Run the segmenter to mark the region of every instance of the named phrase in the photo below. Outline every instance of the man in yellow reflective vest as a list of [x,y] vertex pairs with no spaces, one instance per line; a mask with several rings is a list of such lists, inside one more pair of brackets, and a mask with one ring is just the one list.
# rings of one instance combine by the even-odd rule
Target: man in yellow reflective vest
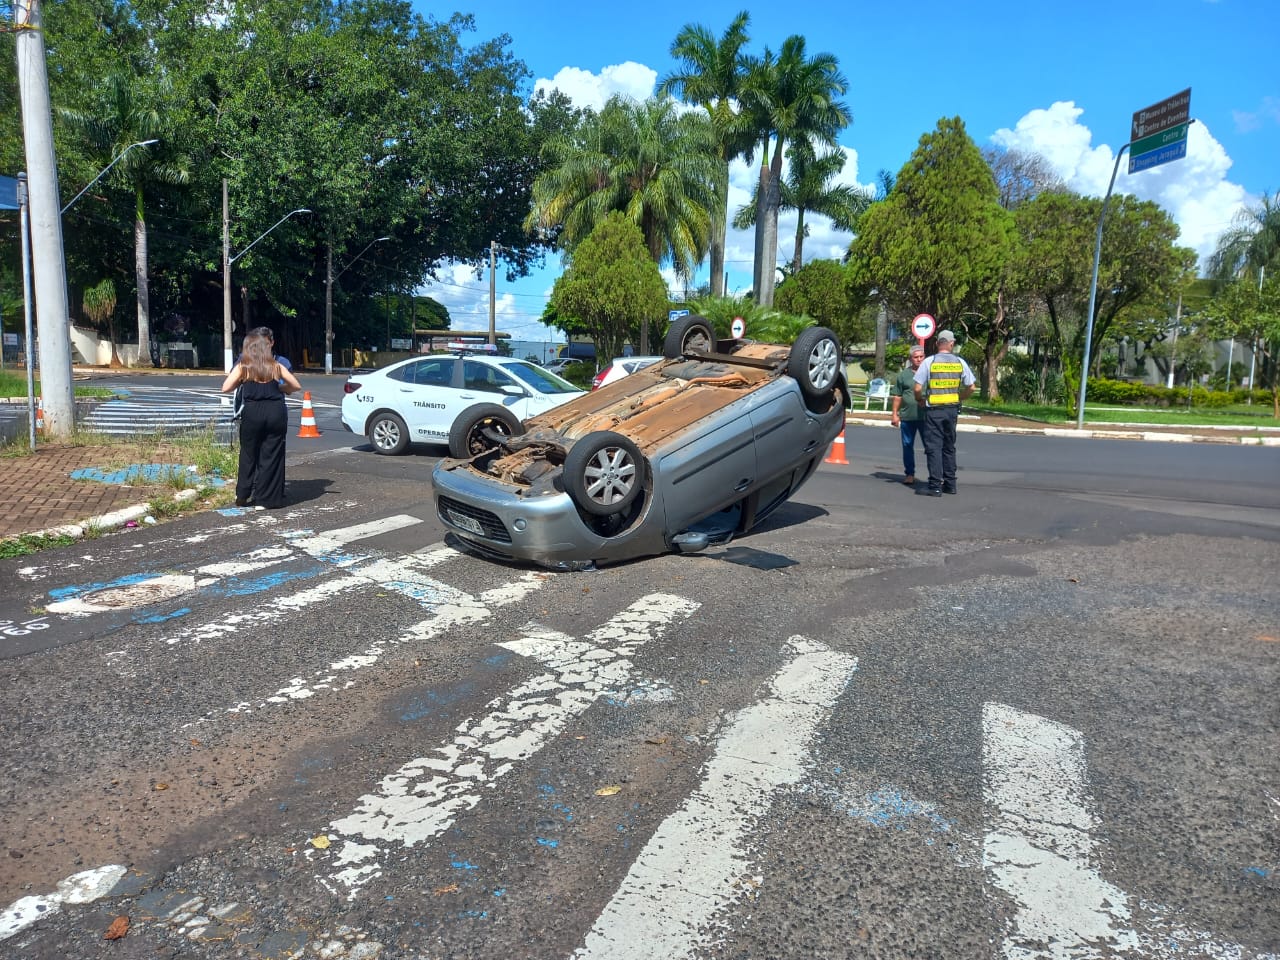
[[953,352],[955,337],[951,330],[942,330],[936,338],[938,352],[923,361],[914,376],[914,394],[924,413],[922,424],[923,439],[929,474],[927,489],[917,490],[918,494],[936,497],[956,493],[956,433],[960,404],[972,394],[976,380],[968,364]]

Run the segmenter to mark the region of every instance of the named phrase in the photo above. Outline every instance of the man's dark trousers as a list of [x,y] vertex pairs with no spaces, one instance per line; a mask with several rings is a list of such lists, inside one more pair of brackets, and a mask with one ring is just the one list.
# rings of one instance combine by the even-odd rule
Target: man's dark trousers
[[959,409],[958,404],[926,408],[922,423],[924,444],[929,474],[928,485],[931,490],[956,489],[956,431]]

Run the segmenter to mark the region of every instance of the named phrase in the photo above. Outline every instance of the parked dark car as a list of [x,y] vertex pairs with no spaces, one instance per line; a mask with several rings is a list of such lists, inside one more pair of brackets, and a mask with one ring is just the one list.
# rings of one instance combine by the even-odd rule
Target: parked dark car
[[664,360],[523,422],[522,432],[485,434],[489,447],[467,458],[442,460],[433,471],[433,489],[439,517],[465,544],[492,558],[531,561],[563,570],[674,551],[693,552],[750,530],[785,502],[811,476],[843,428],[849,399],[837,337],[825,328],[808,328],[792,346],[716,339],[708,320],[688,315],[675,321],[664,340]]

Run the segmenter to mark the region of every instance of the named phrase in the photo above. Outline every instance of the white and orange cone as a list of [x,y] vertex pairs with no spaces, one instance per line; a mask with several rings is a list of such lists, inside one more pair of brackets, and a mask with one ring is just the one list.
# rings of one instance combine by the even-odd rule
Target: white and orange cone
[[303,404],[301,415],[300,429],[297,435],[300,438],[320,438],[321,434],[317,427],[309,391],[304,391]]
[[845,451],[845,431],[843,427],[840,433],[833,441],[829,453],[823,462],[828,464],[845,465],[849,465]]

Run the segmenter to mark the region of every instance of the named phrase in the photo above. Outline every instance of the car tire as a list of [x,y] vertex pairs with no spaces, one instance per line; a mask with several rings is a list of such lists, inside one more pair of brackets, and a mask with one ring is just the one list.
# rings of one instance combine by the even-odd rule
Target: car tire
[[804,330],[792,345],[788,360],[787,372],[799,385],[807,407],[815,412],[821,413],[830,408],[833,394],[839,380],[839,371],[842,355],[838,338],[830,329],[822,327],[812,327]]
[[508,437],[524,433],[523,424],[507,408],[497,404],[479,404],[466,410],[455,420],[450,429],[448,443],[450,455],[458,459],[467,459],[494,449],[494,445],[484,434],[483,430],[490,429]]
[[678,318],[671,324],[664,339],[663,354],[666,359],[676,359],[682,357],[691,350],[702,352],[714,352],[716,348],[716,340],[713,326],[710,321],[700,315],[687,315]]
[[612,431],[595,431],[574,442],[565,458],[563,473],[566,490],[580,510],[595,516],[610,516],[626,510],[641,493],[645,480],[645,460],[637,445],[627,437]]
[[398,415],[388,412],[379,412],[370,419],[366,428],[366,435],[370,441],[375,452],[382,455],[397,455],[403,453],[409,445],[409,432],[406,424]]

